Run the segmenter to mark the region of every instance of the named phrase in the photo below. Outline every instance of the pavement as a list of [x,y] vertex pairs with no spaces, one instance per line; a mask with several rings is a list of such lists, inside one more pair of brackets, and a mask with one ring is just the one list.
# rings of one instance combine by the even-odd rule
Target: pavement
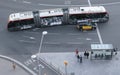
[[[65,53],[41,53],[41,58],[45,60],[53,65],[62,72],[65,73],[66,73],[65,70],[64,60],[65,61],[69,62],[68,63],[67,68],[67,74],[70,75],[120,75],[120,70],[119,72],[120,66],[119,68],[120,64],[119,61],[120,63],[119,56],[120,58],[120,53],[119,53],[112,58],[112,60],[92,60],[91,62],[90,58],[88,59],[84,57],[83,58],[83,62],[81,63],[78,61],[76,57],[74,52],[65,52],[67,53],[63,52]],[[83,56],[83,52],[79,53]]]
[[[18,61],[6,56],[0,55],[0,75],[37,75],[34,73],[29,69],[19,62]],[[13,61],[14,63],[15,69],[13,66]]]

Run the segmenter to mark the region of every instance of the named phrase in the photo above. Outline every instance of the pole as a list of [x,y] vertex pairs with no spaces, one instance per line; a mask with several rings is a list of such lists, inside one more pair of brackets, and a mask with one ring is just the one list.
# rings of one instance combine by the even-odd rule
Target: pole
[[[38,61],[38,65],[40,65],[40,61],[39,60],[41,49],[43,41],[44,35],[48,34],[47,33],[47,31],[43,31],[42,34],[42,35],[39,48],[37,60]],[[39,70],[38,75],[42,75],[41,72],[41,66],[37,66],[40,68],[38,68]]]
[[64,61],[65,69],[65,74],[67,75],[67,68],[68,62],[66,61]]
[[67,65],[65,65],[65,71],[66,75],[67,75]]
[[40,55],[42,44],[44,36],[44,34],[42,34],[41,40],[39,48],[39,52],[38,52]]

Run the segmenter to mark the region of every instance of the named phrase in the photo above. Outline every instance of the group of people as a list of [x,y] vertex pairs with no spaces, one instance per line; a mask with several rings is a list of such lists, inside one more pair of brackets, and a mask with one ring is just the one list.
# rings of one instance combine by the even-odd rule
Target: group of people
[[[81,53],[79,56],[79,52],[77,48],[75,52],[76,54],[76,56],[79,62],[82,63],[83,59],[83,57]],[[84,58],[85,56],[88,60],[89,56],[89,52],[87,51],[84,52]]]

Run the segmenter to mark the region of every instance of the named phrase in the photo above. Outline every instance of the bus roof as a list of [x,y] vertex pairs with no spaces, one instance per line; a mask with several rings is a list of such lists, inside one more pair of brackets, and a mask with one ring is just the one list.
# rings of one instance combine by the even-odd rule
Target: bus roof
[[106,9],[102,6],[93,6],[89,7],[73,7],[69,8],[69,14],[77,14],[90,13],[99,13],[106,12]]
[[[9,16],[9,20],[12,21],[20,20],[25,19],[33,18],[33,12],[31,11],[26,12],[14,13]],[[58,8],[54,9],[49,9],[43,10],[39,10],[40,13],[39,14],[40,17],[46,17],[59,15],[63,15],[63,11],[62,8]]]
[[33,14],[32,11],[30,11],[26,12],[14,13],[9,16],[9,20],[12,21],[20,20],[25,19],[33,18]]
[[62,8],[57,8],[55,9],[51,9],[43,10],[39,10],[40,12],[40,17],[55,16],[58,15],[63,15],[63,11]]
[[[68,8],[69,12],[69,14],[76,14],[89,13],[93,13],[106,12],[105,8],[102,6],[92,6],[90,7],[72,7]],[[32,11],[28,11],[26,12],[14,13],[9,16],[9,21],[13,21],[25,19],[33,18],[33,12]],[[49,9],[43,10],[39,10],[40,13],[39,14],[40,17],[47,17],[52,16],[63,15],[63,9],[61,8],[58,8],[54,9]]]

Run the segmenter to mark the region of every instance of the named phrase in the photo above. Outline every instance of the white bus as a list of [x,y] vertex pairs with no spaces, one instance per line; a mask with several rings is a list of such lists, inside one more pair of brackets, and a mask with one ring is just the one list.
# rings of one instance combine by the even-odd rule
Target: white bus
[[93,23],[94,22],[107,22],[109,19],[109,15],[106,10],[103,6],[92,6],[90,7],[74,7],[64,8],[48,9],[44,10],[32,11],[23,12],[15,13],[10,14],[9,18],[9,22],[7,27],[9,31],[20,30],[32,28],[41,27],[51,26],[60,25],[64,25],[68,24],[67,25],[80,23],[80,22],[91,19]]
[[107,22],[109,19],[109,15],[106,10],[103,6],[94,6],[90,7],[77,7],[69,8],[69,16],[70,20],[76,23],[82,22],[82,21],[91,19],[93,23],[94,22]]

